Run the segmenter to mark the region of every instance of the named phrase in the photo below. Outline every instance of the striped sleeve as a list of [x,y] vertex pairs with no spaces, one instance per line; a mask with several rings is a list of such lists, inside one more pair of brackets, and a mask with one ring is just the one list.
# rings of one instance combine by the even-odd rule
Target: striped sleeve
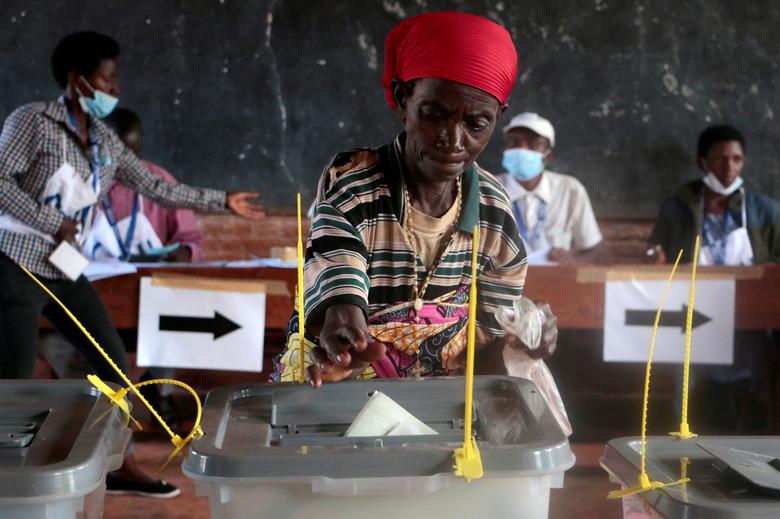
[[482,206],[481,229],[485,236],[482,244],[484,270],[480,274],[478,282],[478,326],[496,337],[503,337],[506,333],[497,322],[495,315],[500,307],[512,308],[514,299],[522,296],[527,270],[527,260],[525,248],[519,235],[511,210],[508,197],[503,188],[496,180],[491,176],[482,179],[481,194],[487,202]]
[[320,317],[326,308],[335,304],[354,304],[368,314],[368,295],[370,284],[367,273],[368,267],[368,252],[361,235],[340,210],[333,206],[329,200],[320,200],[315,209],[307,250],[304,270],[305,302],[305,316],[307,323]]

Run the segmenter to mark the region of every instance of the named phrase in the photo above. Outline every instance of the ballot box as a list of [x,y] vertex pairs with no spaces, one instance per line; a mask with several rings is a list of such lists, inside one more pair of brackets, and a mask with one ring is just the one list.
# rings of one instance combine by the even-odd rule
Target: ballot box
[[[669,436],[647,437],[646,456],[646,473],[653,482],[668,483],[687,478],[687,482],[653,490],[623,498],[624,518],[705,519],[780,518],[780,436],[749,436],[741,437],[701,436],[683,440]],[[640,471],[640,440],[637,436],[611,440],[607,445],[600,465],[610,474],[610,479],[624,487],[636,486]]]
[[[305,385],[258,385],[226,387],[212,391],[206,399],[202,425],[205,435],[193,442],[182,471],[195,482],[198,495],[208,496],[211,518],[399,518],[464,517],[547,518],[551,488],[563,487],[563,474],[575,461],[567,439],[534,384],[521,378],[475,377],[473,423],[485,476],[468,482],[454,475],[454,449],[463,444],[465,378],[457,377],[347,381],[314,389]],[[438,433],[414,436],[344,437],[344,433],[374,392],[381,391]]]
[[0,381],[0,519],[96,519],[102,517],[106,472],[120,468],[131,433],[125,425],[123,412],[86,381],[31,380],[27,381]]

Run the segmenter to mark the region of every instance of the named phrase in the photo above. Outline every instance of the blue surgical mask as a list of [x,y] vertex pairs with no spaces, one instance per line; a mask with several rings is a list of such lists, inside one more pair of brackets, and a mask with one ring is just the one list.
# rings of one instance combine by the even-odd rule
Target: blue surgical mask
[[95,90],[86,79],[81,78],[93,93],[93,98],[86,97],[77,89],[79,96],[79,103],[83,111],[88,114],[101,119],[107,117],[114,109],[118,103],[118,98],[110,95],[99,90]]
[[528,181],[539,175],[544,170],[544,154],[537,151],[530,150],[523,148],[512,148],[504,151],[503,156],[502,165],[517,181]]

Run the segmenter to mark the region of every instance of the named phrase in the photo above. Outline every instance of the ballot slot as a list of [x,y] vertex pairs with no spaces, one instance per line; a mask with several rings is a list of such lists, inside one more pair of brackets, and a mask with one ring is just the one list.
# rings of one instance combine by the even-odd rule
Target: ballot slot
[[[462,440],[464,425],[462,400],[458,400],[449,386],[410,381],[393,384],[372,384],[369,380],[361,386],[362,391],[346,392],[339,389],[339,385],[327,385],[317,389],[277,386],[261,394],[242,392],[231,402],[230,423],[236,428],[250,423],[262,428],[265,441],[270,445],[283,447],[302,446],[340,446],[354,445],[387,446],[432,443],[456,443]],[[550,412],[542,396],[533,385],[521,385],[498,381],[480,392],[475,398],[472,419],[476,440],[498,443],[523,443],[537,441],[544,437],[538,422],[542,414]],[[379,387],[393,399],[403,403],[404,408],[438,433],[434,435],[398,436],[383,436],[379,444],[373,436],[345,438],[344,434],[374,391]]]
[[33,409],[19,409],[15,410],[10,410],[0,417],[0,449],[3,449],[0,455],[9,455],[8,449],[22,449],[28,447],[32,442],[41,425],[48,415],[49,410]]

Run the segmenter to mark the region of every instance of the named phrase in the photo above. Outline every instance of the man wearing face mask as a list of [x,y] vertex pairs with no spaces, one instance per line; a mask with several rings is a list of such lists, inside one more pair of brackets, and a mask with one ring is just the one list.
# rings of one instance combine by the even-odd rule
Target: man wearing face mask
[[682,261],[690,262],[696,234],[702,235],[699,262],[703,265],[746,265],[780,261],[780,210],[777,202],[763,194],[746,191],[743,186],[742,172],[745,158],[745,139],[738,129],[724,125],[712,125],[699,134],[697,165],[704,175],[701,179],[687,183],[662,204],[651,237],[647,255],[657,263],[667,263],[674,260],[679,250],[684,249]]
[[586,191],[582,184],[573,177],[545,170],[545,166],[550,162],[555,141],[555,133],[552,123],[536,114],[526,112],[515,116],[504,129],[505,147],[502,164],[506,172],[499,176],[509,195],[520,234],[526,247],[529,264],[588,262],[597,261],[602,237]]
[[[682,262],[692,262],[696,235],[701,235],[699,265],[748,265],[780,261],[780,205],[768,196],[745,190],[742,177],[746,145],[744,135],[734,127],[714,124],[701,132],[698,143],[697,164],[704,176],[683,186],[662,204],[650,239],[647,259],[659,263],[672,263],[682,248]],[[700,410],[702,433],[743,434],[766,432],[767,411],[758,406],[758,395],[768,387],[770,339],[769,332],[737,330],[734,336],[734,360],[731,366],[694,366],[691,372],[691,397],[696,403],[692,407]]]

